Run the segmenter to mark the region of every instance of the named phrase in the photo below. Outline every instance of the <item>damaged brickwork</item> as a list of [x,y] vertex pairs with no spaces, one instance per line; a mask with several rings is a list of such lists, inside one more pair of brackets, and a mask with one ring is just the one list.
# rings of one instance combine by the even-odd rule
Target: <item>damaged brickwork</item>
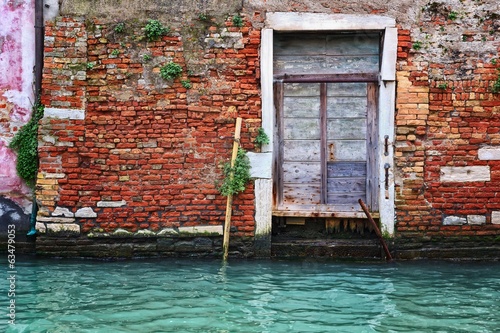
[[[391,246],[404,258],[425,257],[418,248],[435,247],[438,239],[453,250],[453,242],[469,247],[480,238],[481,256],[488,257],[500,232],[500,200],[497,195],[500,173],[500,96],[493,88],[499,77],[500,59],[499,5],[494,1],[449,1],[382,2],[355,1],[347,5],[342,1],[246,1],[233,5],[227,14],[216,17],[210,1],[205,10],[190,11],[180,5],[170,17],[164,13],[154,17],[172,30],[156,41],[147,41],[143,34],[149,11],[125,7],[117,14],[107,0],[101,8],[90,8],[87,1],[63,1],[61,16],[46,24],[45,57],[42,101],[47,110],[39,131],[40,169],[36,196],[41,206],[37,222],[42,252],[54,253],[61,249],[49,240],[69,237],[63,245],[68,250],[102,243],[125,236],[155,239],[152,253],[175,252],[175,244],[165,250],[163,237],[179,237],[179,233],[194,227],[220,228],[224,222],[225,200],[216,190],[216,181],[221,178],[221,163],[229,159],[236,116],[243,117],[242,147],[252,152],[260,152],[253,142],[262,121],[260,75],[261,29],[266,28],[266,12],[305,12],[365,15],[376,14],[395,18],[398,31],[396,78],[394,162],[395,208],[395,237]],[[231,236],[244,240],[235,253],[249,255],[255,231],[255,186],[251,183],[245,192],[235,198]],[[179,78],[167,81],[160,77],[161,67],[171,62],[181,65],[182,72]],[[221,244],[196,232],[192,236],[210,252]],[[162,1],[147,1],[145,9],[153,5],[166,6]],[[242,26],[237,26],[235,16],[242,17]]]

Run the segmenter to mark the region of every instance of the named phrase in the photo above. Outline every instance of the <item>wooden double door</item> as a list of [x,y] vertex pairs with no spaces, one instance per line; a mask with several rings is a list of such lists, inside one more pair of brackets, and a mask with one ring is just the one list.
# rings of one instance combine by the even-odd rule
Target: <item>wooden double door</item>
[[358,199],[362,199],[373,210],[377,210],[378,187],[377,164],[377,82],[312,82],[306,78],[305,82],[296,82],[276,81],[275,86],[275,100],[278,127],[277,136],[276,184],[274,189],[277,196],[275,209],[279,211],[344,212],[355,212],[360,210]]

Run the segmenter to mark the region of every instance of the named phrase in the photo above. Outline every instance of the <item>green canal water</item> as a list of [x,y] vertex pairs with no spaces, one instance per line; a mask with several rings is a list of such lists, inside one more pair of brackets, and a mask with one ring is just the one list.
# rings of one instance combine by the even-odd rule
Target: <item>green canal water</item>
[[214,260],[164,260],[102,261],[16,258],[15,325],[8,325],[9,284],[7,263],[1,286],[0,302],[3,314],[0,325],[0,332],[271,332],[500,332],[500,263],[405,262],[392,264],[363,264],[308,261],[231,261],[226,265]]

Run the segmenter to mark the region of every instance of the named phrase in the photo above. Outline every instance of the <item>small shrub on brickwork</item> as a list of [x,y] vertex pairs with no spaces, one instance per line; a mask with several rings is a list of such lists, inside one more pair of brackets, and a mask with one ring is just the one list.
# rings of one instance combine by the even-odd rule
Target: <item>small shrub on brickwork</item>
[[145,33],[146,37],[149,41],[153,41],[158,39],[162,36],[166,35],[170,32],[170,28],[166,27],[162,27],[164,26],[157,20],[149,20],[145,27]]
[[264,144],[269,144],[270,141],[268,135],[267,135],[262,127],[261,126],[258,130],[258,132],[254,142],[259,145],[261,146]]
[[36,181],[38,166],[38,122],[43,116],[44,106],[39,103],[34,105],[31,119],[17,132],[9,146],[12,149],[17,152],[17,163],[16,167],[18,175],[25,181],[28,186],[34,187]]
[[91,62],[89,62],[86,64],[86,68],[90,70],[92,70],[94,68],[95,64]]
[[438,88],[444,90],[448,88],[448,84],[446,83],[442,83],[438,85]]
[[453,21],[457,19],[458,15],[459,14],[453,11],[451,11],[448,15],[448,19]]
[[223,196],[234,195],[239,193],[245,190],[246,186],[250,180],[250,163],[245,150],[239,147],[235,162],[233,168],[231,168],[230,163],[225,163],[223,167],[224,178],[222,184],[218,189]]
[[412,47],[413,49],[418,51],[419,50],[422,48],[422,43],[419,41],[417,41],[413,43]]
[[237,27],[242,27],[243,25],[243,20],[241,16],[239,15],[235,15],[234,17],[233,15],[232,21],[233,25]]
[[152,59],[151,55],[147,54],[144,54],[143,57],[143,61],[146,62],[150,61]]
[[183,87],[187,89],[191,89],[192,88],[192,84],[189,79],[187,80],[182,80],[181,83]]
[[500,76],[494,83],[491,89],[492,92],[496,94],[500,92]]
[[173,80],[179,77],[182,73],[182,67],[178,64],[172,61],[169,62],[169,63],[165,65],[160,68],[160,75],[163,79],[168,80]]
[[122,33],[124,31],[125,25],[122,21],[121,23],[119,23],[115,26],[114,31],[117,33]]
[[112,51],[111,54],[113,56],[118,56],[120,52],[120,51],[116,49]]
[[198,16],[198,19],[201,21],[206,21],[208,20],[208,16],[204,13],[200,13]]

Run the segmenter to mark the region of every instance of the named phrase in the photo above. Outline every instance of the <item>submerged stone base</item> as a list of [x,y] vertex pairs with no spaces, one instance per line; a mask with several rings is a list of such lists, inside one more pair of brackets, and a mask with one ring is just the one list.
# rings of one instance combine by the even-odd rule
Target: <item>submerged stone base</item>
[[[163,237],[147,236],[143,237],[137,236],[129,237],[125,236],[93,237],[82,236],[76,237],[53,237],[44,235],[37,238],[36,245],[36,254],[41,256],[64,257],[103,258],[109,259],[118,258],[163,257],[199,257],[222,258],[222,237],[218,236],[214,237],[209,236],[203,237],[199,236],[187,237]],[[235,238],[230,240],[229,256],[238,258],[253,257],[253,241],[249,239]]]
[[495,237],[490,237],[432,238],[410,238],[398,237],[392,241],[391,251],[396,259],[403,260],[428,259],[445,260],[477,260],[500,261],[500,237]]
[[329,258],[339,260],[359,260],[363,261],[380,260],[384,259],[382,248],[377,240],[356,240],[328,239],[322,240],[318,239],[312,240],[302,240],[292,240],[272,243],[272,256],[279,258]]

